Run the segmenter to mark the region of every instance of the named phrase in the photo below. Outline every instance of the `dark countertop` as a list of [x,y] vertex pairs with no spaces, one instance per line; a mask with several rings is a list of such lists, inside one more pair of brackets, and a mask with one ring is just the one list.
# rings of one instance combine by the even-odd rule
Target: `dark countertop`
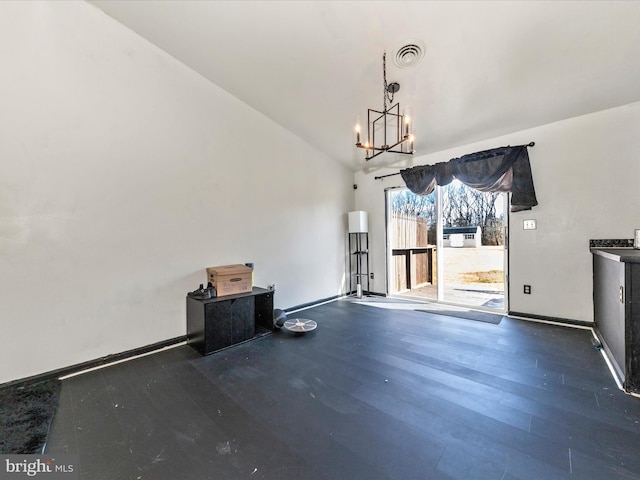
[[620,248],[592,248],[590,249],[593,254],[601,256],[609,259],[614,261],[630,263],[640,263],[640,249],[636,249],[627,247]]

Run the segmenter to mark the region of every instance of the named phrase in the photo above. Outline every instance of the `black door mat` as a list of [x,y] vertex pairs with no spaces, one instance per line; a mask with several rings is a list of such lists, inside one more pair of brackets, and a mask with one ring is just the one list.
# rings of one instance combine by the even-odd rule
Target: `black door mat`
[[42,454],[45,445],[51,422],[57,408],[61,385],[59,380],[54,379],[31,384],[20,384],[0,388],[0,446],[0,454]]
[[459,318],[477,321],[494,324],[499,324],[504,316],[501,314],[496,314],[474,310],[449,310],[433,308],[421,308],[419,309],[415,309],[415,311],[426,313],[435,314]]

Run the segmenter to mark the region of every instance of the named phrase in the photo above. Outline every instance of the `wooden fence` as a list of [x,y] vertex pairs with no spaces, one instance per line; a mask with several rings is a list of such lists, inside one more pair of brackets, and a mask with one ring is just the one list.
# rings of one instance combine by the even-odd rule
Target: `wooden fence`
[[393,212],[391,220],[392,248],[394,274],[391,287],[394,293],[413,289],[430,284],[435,284],[435,245],[428,245],[428,224],[427,219],[410,215]]
[[392,246],[394,248],[426,247],[428,244],[428,226],[427,219],[422,217],[417,217],[413,215],[392,212],[391,225],[394,242]]

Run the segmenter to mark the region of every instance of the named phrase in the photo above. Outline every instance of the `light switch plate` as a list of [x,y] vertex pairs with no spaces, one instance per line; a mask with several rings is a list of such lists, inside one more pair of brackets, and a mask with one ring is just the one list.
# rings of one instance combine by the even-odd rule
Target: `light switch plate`
[[536,225],[536,220],[524,220],[523,224],[524,228],[524,230],[533,230],[537,228]]

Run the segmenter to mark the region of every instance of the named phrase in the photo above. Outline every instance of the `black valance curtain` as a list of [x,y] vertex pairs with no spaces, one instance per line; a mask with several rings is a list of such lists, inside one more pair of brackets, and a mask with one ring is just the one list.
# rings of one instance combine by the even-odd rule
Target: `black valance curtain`
[[449,184],[454,178],[471,187],[481,191],[490,192],[511,192],[511,211],[515,212],[525,210],[529,210],[538,203],[536,198],[528,155],[527,145],[511,147],[502,147],[466,155],[452,160],[431,165],[418,166],[399,171],[407,186],[413,193],[421,195],[428,195],[434,190],[436,185],[444,186]]

